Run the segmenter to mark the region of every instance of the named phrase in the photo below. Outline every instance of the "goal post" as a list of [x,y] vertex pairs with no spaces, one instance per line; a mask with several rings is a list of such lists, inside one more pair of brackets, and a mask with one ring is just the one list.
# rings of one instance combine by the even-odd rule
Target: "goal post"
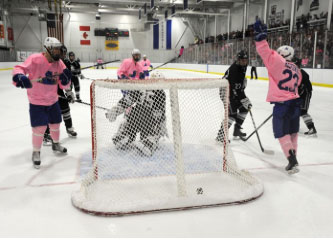
[[[229,148],[227,121],[228,123],[229,86],[226,80],[218,78],[198,78],[135,80],[96,80],[92,82],[90,91],[91,99],[92,159],[90,164],[80,168],[84,171],[80,190],[73,192],[72,197],[73,205],[84,212],[108,216],[205,207],[247,202],[260,196],[263,192],[263,184],[248,172],[239,169],[233,153]],[[215,139],[222,122],[224,126],[223,142],[216,143]]]

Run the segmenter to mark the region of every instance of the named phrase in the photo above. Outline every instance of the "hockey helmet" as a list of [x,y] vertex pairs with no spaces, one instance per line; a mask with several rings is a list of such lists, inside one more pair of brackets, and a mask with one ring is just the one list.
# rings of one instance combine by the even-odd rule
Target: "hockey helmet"
[[248,57],[249,59],[248,54],[246,50],[242,50],[237,54],[237,58],[240,59],[248,59]]
[[237,55],[237,62],[239,65],[244,67],[248,65],[248,55],[247,51],[243,50],[241,50]]
[[294,62],[300,69],[301,65],[302,60],[300,58],[296,57],[294,57],[292,61],[293,62]]
[[64,59],[65,59],[67,53],[67,49],[65,45],[62,45],[60,49],[60,53],[61,57],[59,58]]
[[44,42],[44,46],[51,57],[54,61],[58,61],[60,58],[60,49],[62,45],[59,40],[53,37],[47,37]]
[[139,49],[133,49],[131,53],[132,56],[135,62],[138,62],[141,58],[141,53]]
[[292,61],[294,55],[294,51],[293,47],[285,45],[283,46],[282,46],[277,49],[277,53],[282,56],[282,57],[288,61]]

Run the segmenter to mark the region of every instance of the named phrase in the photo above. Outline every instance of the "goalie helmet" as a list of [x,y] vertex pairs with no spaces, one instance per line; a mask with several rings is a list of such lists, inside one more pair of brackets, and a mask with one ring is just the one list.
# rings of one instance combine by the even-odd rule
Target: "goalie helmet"
[[277,50],[278,54],[282,56],[285,59],[289,61],[292,61],[294,55],[294,51],[293,47],[285,45],[280,47]]
[[44,46],[51,57],[54,61],[58,61],[60,58],[60,49],[62,45],[59,40],[53,37],[47,37],[44,42]]
[[151,78],[156,79],[165,79],[164,75],[160,72],[156,71],[154,71],[151,76]]
[[138,62],[141,58],[141,53],[139,49],[133,49],[131,53],[132,56],[135,62]]

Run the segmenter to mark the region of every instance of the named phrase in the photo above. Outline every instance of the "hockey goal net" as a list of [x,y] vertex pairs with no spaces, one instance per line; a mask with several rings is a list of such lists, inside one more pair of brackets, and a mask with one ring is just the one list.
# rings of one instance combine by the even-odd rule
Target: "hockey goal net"
[[222,142],[216,143],[216,136],[222,122],[227,127],[229,87],[227,81],[220,79],[161,79],[157,78],[138,82],[115,80],[94,80],[91,86],[92,162],[82,181],[80,190],[72,193],[72,202],[74,206],[86,212],[101,215],[117,215],[203,207],[246,202],[259,197],[263,191],[263,185],[248,172],[238,169],[234,156],[229,148],[228,135],[228,129],[224,129]]

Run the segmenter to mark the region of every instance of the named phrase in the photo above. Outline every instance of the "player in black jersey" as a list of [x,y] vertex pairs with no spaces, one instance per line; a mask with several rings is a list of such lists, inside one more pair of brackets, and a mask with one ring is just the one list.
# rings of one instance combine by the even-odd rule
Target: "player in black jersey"
[[[301,70],[302,76],[302,81],[299,87],[298,86],[298,91],[301,101],[302,99],[301,108],[301,118],[302,116],[304,122],[309,130],[303,134],[308,135],[315,135],[317,132],[312,118],[308,113],[310,102],[312,95],[312,85],[308,75],[303,69],[299,69]],[[295,57],[293,61],[300,68],[301,64],[301,59]]]
[[[246,51],[242,50],[237,54],[237,59],[230,67],[225,74],[224,78],[228,80],[230,87],[230,91],[229,98],[230,102],[229,107],[229,112],[228,129],[235,121],[233,136],[237,137],[243,137],[247,135],[241,131],[242,127],[241,127],[247,115],[248,111],[252,106],[252,105],[249,99],[245,94],[245,89],[247,84],[246,73],[248,62],[248,55]],[[223,121],[221,127],[215,140],[222,143],[224,138],[223,132],[224,134]],[[222,102],[226,94],[223,91],[223,89],[220,89],[220,95]]]
[[[72,121],[69,104],[74,102],[74,93],[70,90],[72,89],[66,90],[62,90],[58,85],[58,89],[57,91],[59,98],[59,103],[62,115],[68,135],[71,137],[76,137],[77,135],[72,125]],[[51,136],[50,135],[49,127],[48,126],[44,134],[44,138],[43,141],[44,145],[46,145],[51,144],[52,140]],[[67,48],[63,45],[60,50],[61,56],[60,58],[63,60],[66,65],[67,68],[70,69],[70,65],[69,67],[64,61],[67,53]]]
[[80,86],[79,77],[82,78],[83,78],[82,74],[81,73],[81,67],[79,61],[75,59],[75,55],[74,52],[70,51],[68,55],[69,55],[69,59],[65,59],[65,61],[64,62],[68,69],[71,70],[72,73],[71,84],[72,87],[74,84],[74,88],[76,96],[76,100],[79,102],[81,102],[80,95]]

